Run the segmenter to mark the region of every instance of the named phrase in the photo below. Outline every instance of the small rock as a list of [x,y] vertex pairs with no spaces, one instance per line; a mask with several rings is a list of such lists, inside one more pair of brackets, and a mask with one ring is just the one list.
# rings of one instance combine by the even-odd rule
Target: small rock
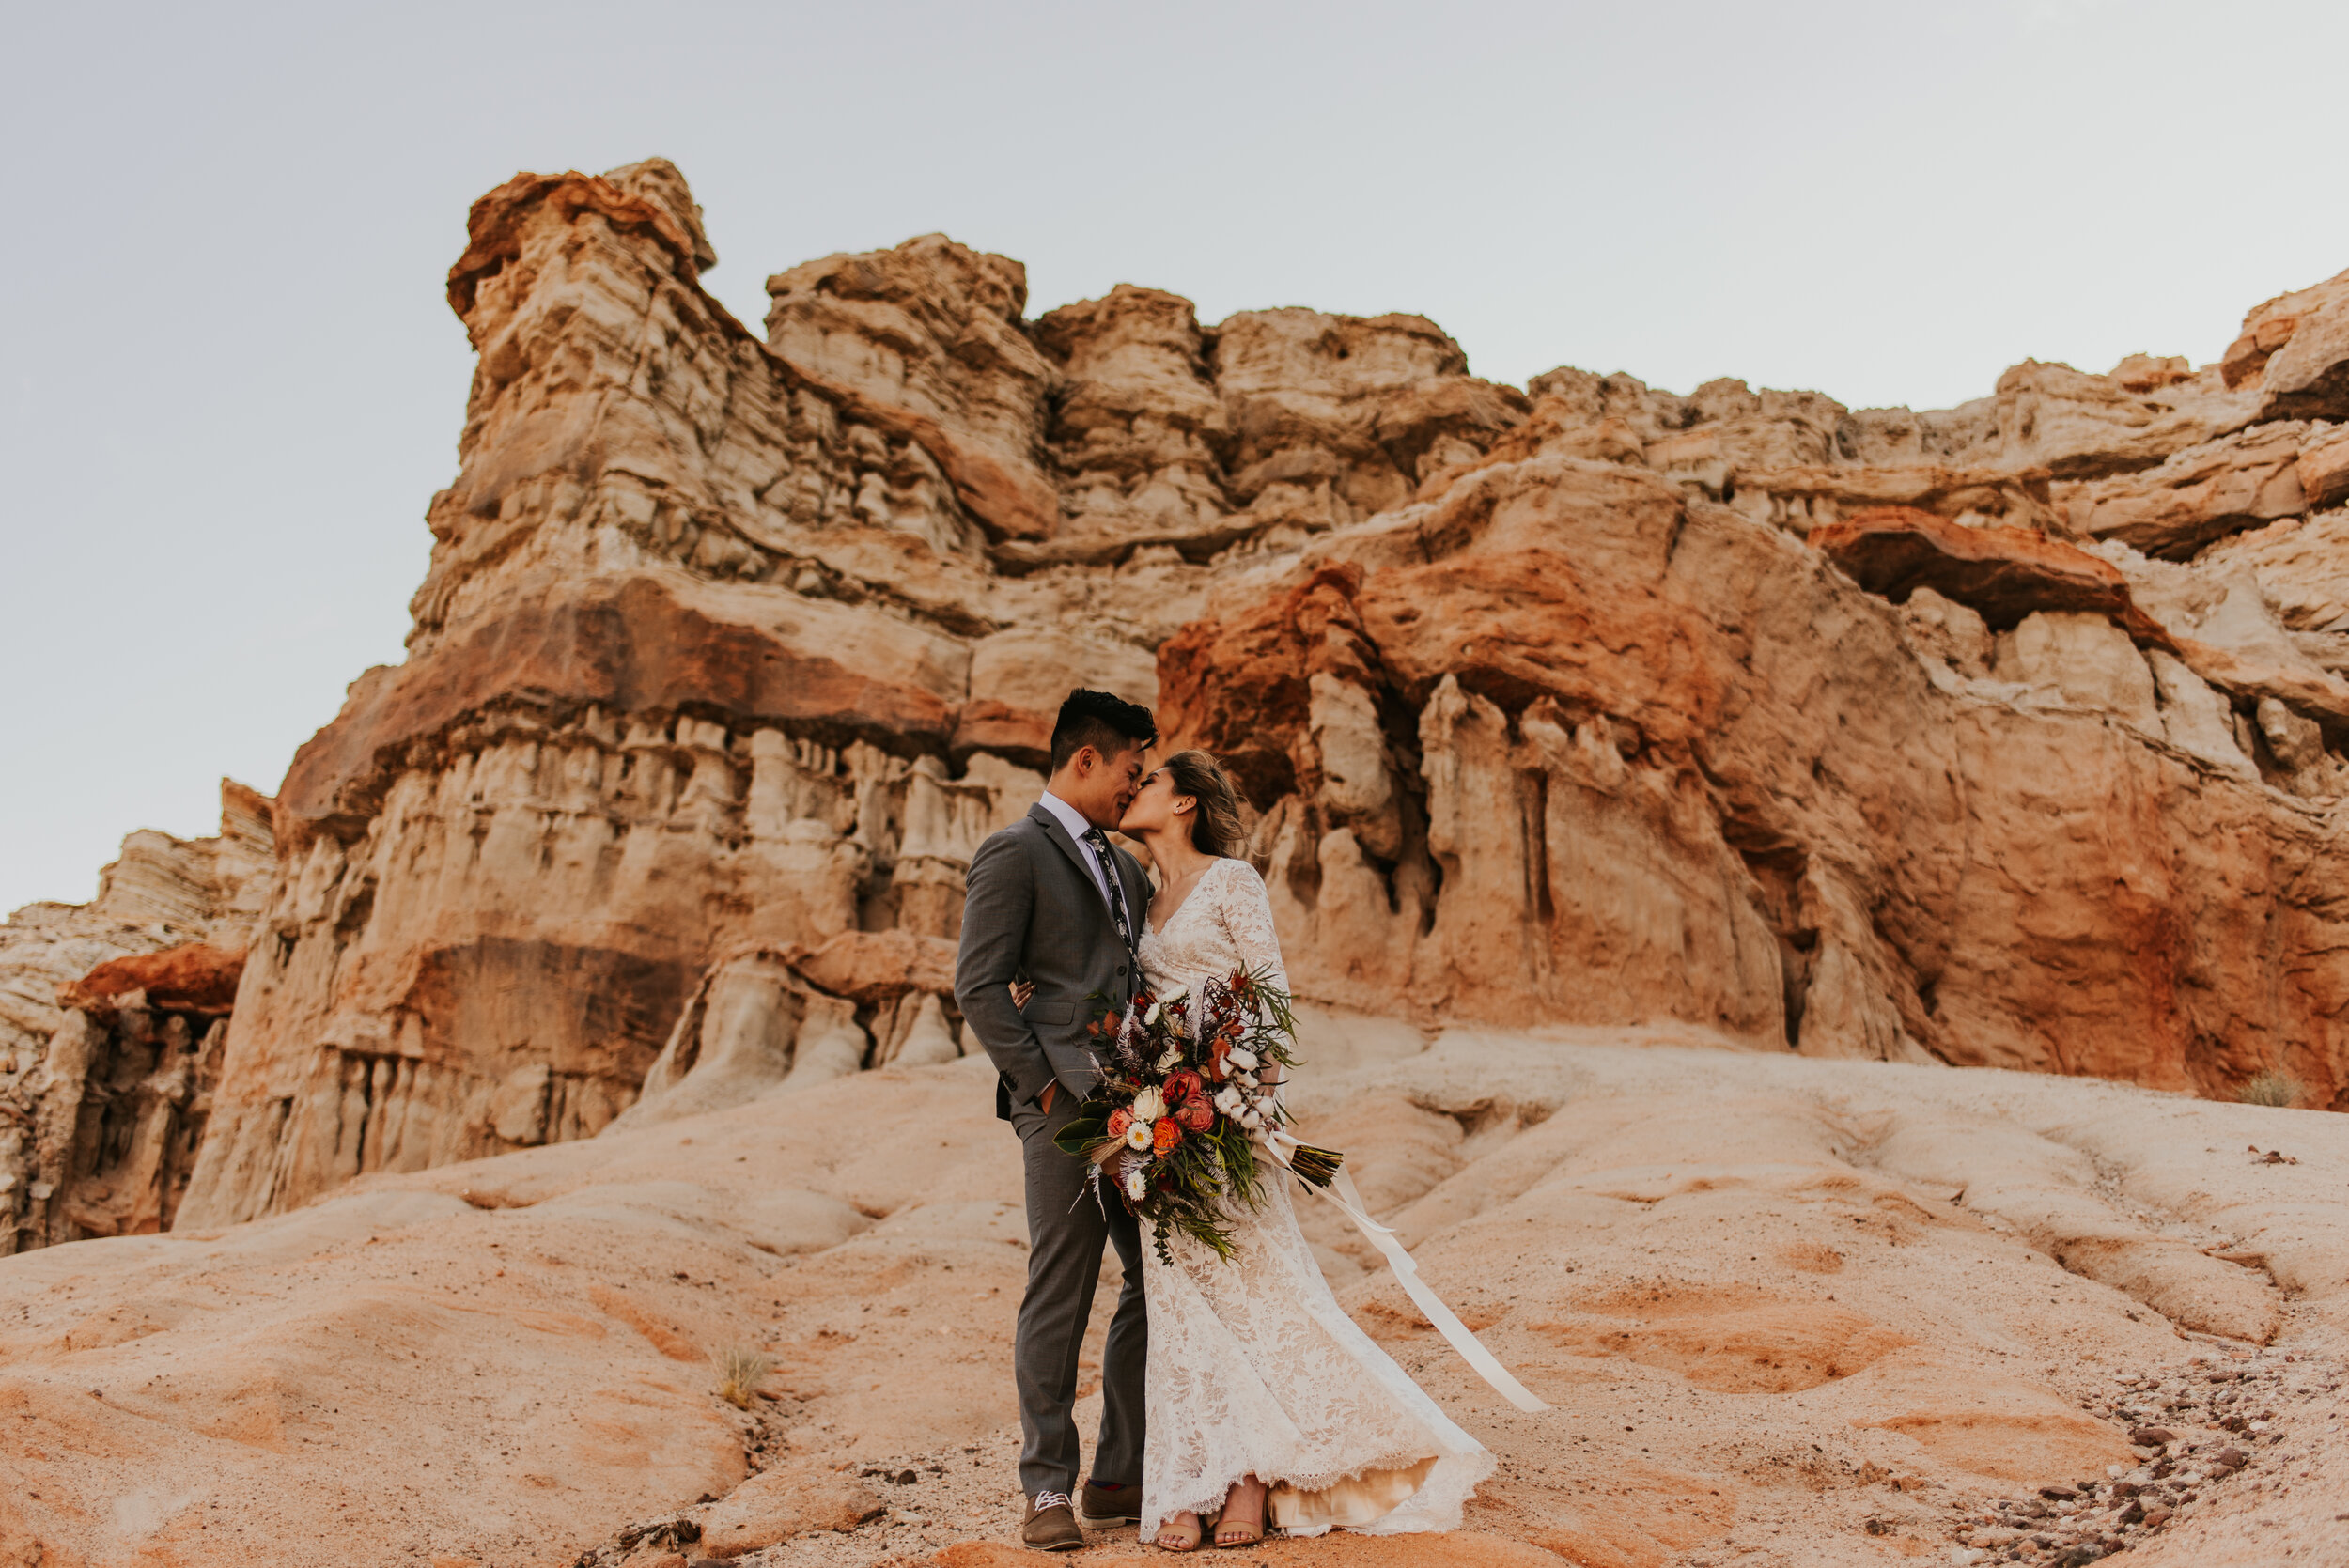
[[2039,1488],[2039,1496],[2049,1500],[2066,1500],[2075,1499],[2080,1495],[2075,1488],[2063,1485],[2051,1485]]
[[2170,1429],[2156,1426],[2142,1426],[2132,1429],[2128,1434],[2128,1440],[2132,1445],[2142,1448],[2160,1448],[2177,1440],[2176,1434]]
[[861,1482],[808,1461],[778,1467],[750,1478],[712,1507],[703,1521],[702,1546],[713,1557],[731,1558],[810,1530],[848,1531],[884,1511],[882,1502]]
[[2248,1455],[2240,1448],[2229,1447],[2219,1451],[2212,1459],[2212,1464],[2231,1469],[2240,1469],[2248,1464]]
[[2156,1529],[2165,1524],[2175,1515],[2173,1508],[2164,1505],[2145,1510],[2141,1522],[2147,1529]]

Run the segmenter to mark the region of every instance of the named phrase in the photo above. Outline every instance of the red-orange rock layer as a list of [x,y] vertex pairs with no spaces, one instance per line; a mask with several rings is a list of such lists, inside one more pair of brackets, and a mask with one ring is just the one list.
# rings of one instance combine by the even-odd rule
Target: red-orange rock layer
[[150,1006],[163,1010],[223,1015],[232,1008],[247,956],[243,951],[225,951],[204,942],[193,942],[154,953],[127,955],[101,963],[79,979],[58,987],[60,1006],[93,1009],[132,992],[143,990]]
[[2135,607],[2125,577],[2112,565],[2070,544],[2022,529],[1968,527],[1913,507],[1879,507],[1812,530],[1808,542],[1871,592],[1902,603],[1920,586],[1974,609],[1993,629],[2008,629],[2035,612],[2098,613],[2111,616],[2140,642],[2170,647],[2170,635]]
[[276,831],[287,846],[299,850],[319,825],[365,814],[398,752],[495,703],[515,703],[567,715],[591,703],[623,714],[700,712],[739,721],[786,722],[836,737],[942,750],[954,734],[957,711],[937,694],[907,680],[891,680],[819,651],[821,639],[786,642],[768,628],[723,618],[647,578],[633,578],[519,606],[487,625],[400,666],[373,670],[357,684],[342,714],[298,752],[277,800]]

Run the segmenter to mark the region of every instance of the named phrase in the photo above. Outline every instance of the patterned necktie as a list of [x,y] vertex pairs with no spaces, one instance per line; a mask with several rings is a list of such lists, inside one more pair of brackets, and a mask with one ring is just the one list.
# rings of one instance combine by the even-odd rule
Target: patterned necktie
[[1095,851],[1106,883],[1113,923],[1120,939],[1130,951],[1134,941],[1115,856],[1104,831],[1097,827],[1089,830],[1083,836]]

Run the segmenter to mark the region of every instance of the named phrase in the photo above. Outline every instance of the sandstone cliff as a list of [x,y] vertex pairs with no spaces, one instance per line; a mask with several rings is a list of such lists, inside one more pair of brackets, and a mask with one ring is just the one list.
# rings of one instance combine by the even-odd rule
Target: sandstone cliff
[[1623,376],[1558,369],[1519,391],[1470,377],[1460,349],[1427,319],[1267,309],[1205,327],[1179,296],[1130,286],[1029,320],[1020,265],[933,236],[776,274],[763,341],[699,287],[714,257],[683,179],[659,160],[599,175],[520,176],[476,203],[447,291],[479,354],[455,480],[428,508],[434,546],[404,664],[369,672],[290,768],[275,806],[276,871],[250,948],[185,1215],[209,1225],[298,1204],[365,1171],[415,1171],[963,1049],[943,968],[972,848],[1034,797],[1051,707],[1079,678],[1158,703],[1173,737],[1218,749],[1241,775],[1299,985],[1315,1000],[1422,1022],[1697,1023],[1755,1048],[2090,1073],[2223,1096],[2263,1069],[2296,1078],[2316,1106],[2349,1094],[2335,813],[2349,705],[2349,583],[2339,568],[2349,275],[2257,309],[2223,365],[2136,357],[2103,376],[2026,363],[1974,405],[1914,414],[1718,381],[1678,397]]
[[274,873],[268,797],[224,779],[220,836],[186,842],[148,830],[126,837],[119,859],[101,871],[99,895],[86,906],[37,904],[19,909],[0,930],[0,1254],[83,1237],[150,1233],[171,1226],[203,1141],[252,922],[268,895]]

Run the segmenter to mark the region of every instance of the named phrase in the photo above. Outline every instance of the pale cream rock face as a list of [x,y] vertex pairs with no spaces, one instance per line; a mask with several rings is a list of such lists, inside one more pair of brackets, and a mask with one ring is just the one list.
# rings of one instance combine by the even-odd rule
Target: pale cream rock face
[[[1937,1557],[1997,1535],[1986,1502],[2146,1467],[2128,1434],[2150,1420],[2177,1432],[2184,1473],[2240,1437],[2204,1425],[2233,1410],[2281,1435],[2160,1532],[2127,1531],[2100,1495],[2093,1513],[2149,1561],[2263,1568],[2285,1540],[2321,1562],[2348,1469],[2337,1389],[2349,1366],[2349,1222],[2329,1198],[2349,1176],[2340,1117],[2202,1101],[2091,1079],[1750,1051],[1694,1027],[1420,1030],[1311,1008],[1294,1101],[1303,1129],[1346,1152],[1363,1196],[1494,1353],[1554,1409],[1518,1418],[1442,1346],[1345,1218],[1306,1202],[1299,1221],[1350,1314],[1503,1461],[1458,1535],[1414,1540],[1408,1561],[1442,1568],[1540,1568],[1544,1560],[1766,1554],[1792,1537],[1805,1561],[1857,1568],[1887,1560],[1883,1524]],[[802,1092],[415,1174],[376,1176],[298,1212],[220,1231],[93,1240],[0,1262],[0,1393],[20,1415],[0,1523],[54,1559],[167,1550],[196,1565],[650,1560],[649,1527],[683,1517],[702,1537],[683,1550],[848,1568],[894,1560],[997,1561],[1017,1521],[1013,1327],[1026,1265],[1018,1144],[993,1118],[984,1062],[854,1073]],[[726,1352],[771,1361],[751,1413],[716,1397]],[[1281,1547],[1340,1564],[1364,1546],[1344,1539]]]

